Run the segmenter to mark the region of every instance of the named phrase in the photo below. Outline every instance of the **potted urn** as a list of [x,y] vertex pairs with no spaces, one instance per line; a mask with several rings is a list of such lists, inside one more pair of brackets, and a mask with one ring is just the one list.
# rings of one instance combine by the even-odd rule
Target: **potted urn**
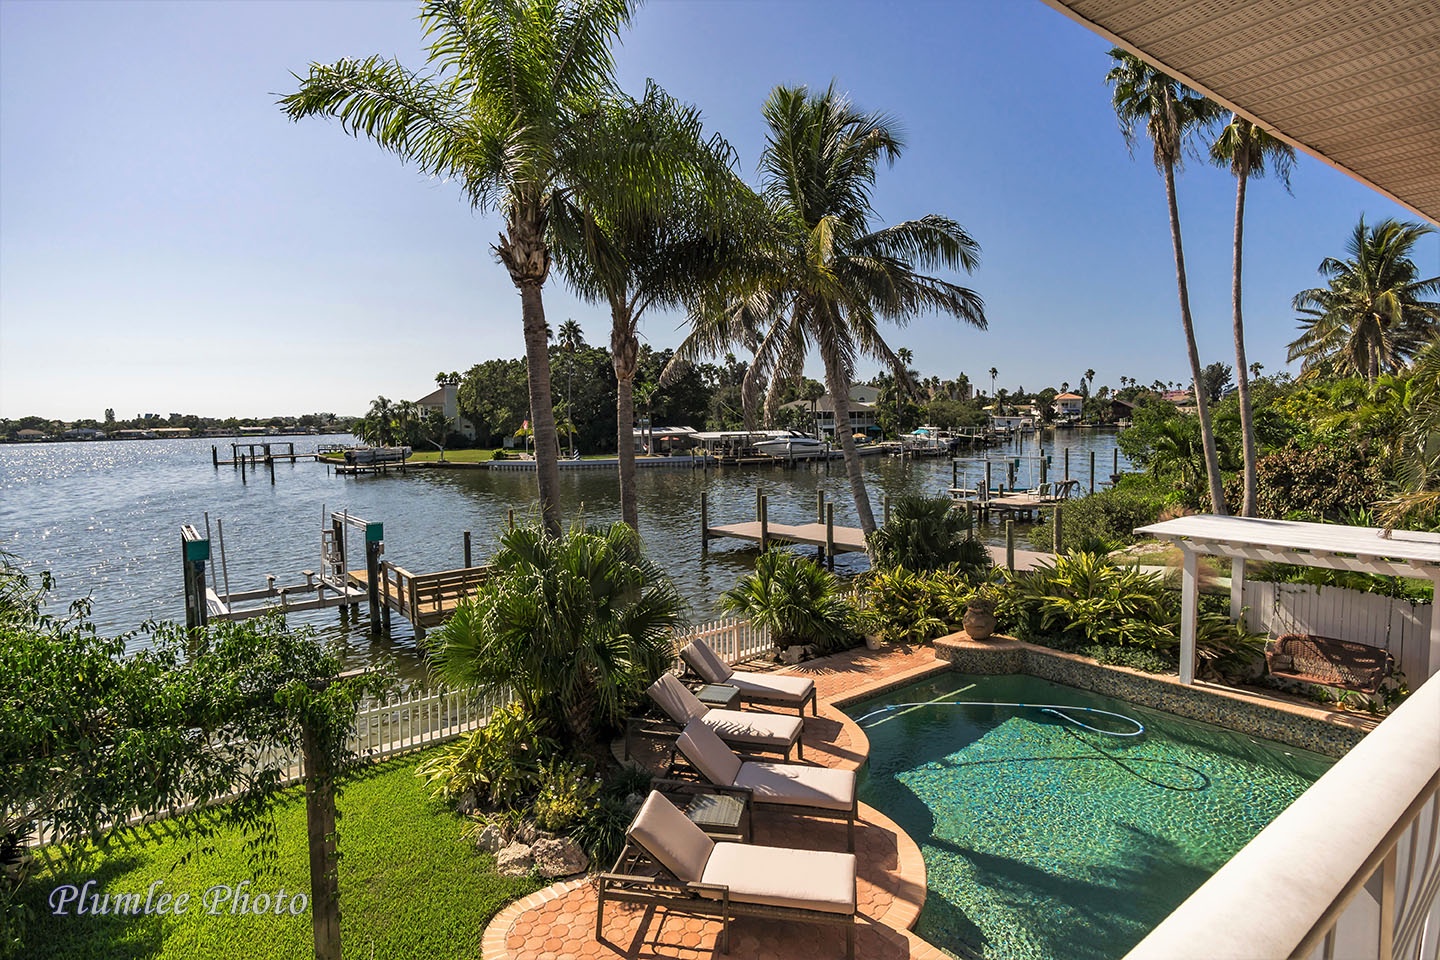
[[962,624],[967,635],[973,640],[985,640],[992,636],[996,627],[995,600],[983,587],[968,601]]

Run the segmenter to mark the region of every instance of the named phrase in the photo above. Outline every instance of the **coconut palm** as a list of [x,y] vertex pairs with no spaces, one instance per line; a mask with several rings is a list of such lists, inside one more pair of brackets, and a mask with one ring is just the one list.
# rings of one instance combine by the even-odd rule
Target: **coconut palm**
[[[898,158],[903,146],[890,117],[859,111],[833,86],[815,95],[803,87],[776,87],[763,107],[769,135],[761,158],[762,194],[769,211],[769,230],[756,246],[766,263],[742,309],[765,324],[754,367],[770,377],[767,407],[773,407],[789,385],[798,379],[811,346],[820,354],[837,425],[850,423],[849,390],[860,355],[876,358],[894,371],[897,379],[909,378],[903,363],[881,336],[879,322],[884,319],[903,325],[913,315],[930,310],[947,313],[983,329],[986,325],[982,300],[973,290],[918,272],[917,268],[974,269],[980,246],[954,221],[934,214],[875,229],[871,196],[879,161]],[[868,534],[876,527],[858,453],[850,430],[837,430],[861,528]],[[724,327],[734,316],[708,317],[710,324]]]
[[[551,267],[550,226],[581,190],[605,191],[634,167],[614,164],[616,150],[599,142],[600,106],[615,94],[611,44],[632,17],[632,0],[423,0],[420,17],[428,41],[428,75],[379,57],[312,65],[299,90],[279,101],[289,117],[325,116],[338,119],[349,134],[364,135],[430,175],[457,179],[476,208],[500,212],[505,227],[493,249],[520,293],[532,423],[536,434],[538,492],[544,526],[551,535],[560,534],[558,456],[542,291]],[[648,158],[637,154],[629,159],[641,167]],[[642,192],[626,191],[622,196],[634,200]]]
[[383,446],[387,444],[393,435],[393,422],[395,414],[395,406],[390,400],[382,395],[377,397],[372,403],[366,418],[369,422],[374,444]]
[[1202,371],[1191,313],[1175,184],[1175,170],[1182,164],[1184,141],[1196,131],[1214,122],[1220,114],[1220,107],[1134,55],[1114,47],[1109,53],[1114,62],[1105,79],[1113,87],[1112,100],[1124,138],[1132,150],[1142,127],[1152,143],[1154,164],[1163,176],[1170,223],[1182,323],[1195,391],[1212,510],[1220,515],[1226,512],[1222,481],[1208,401],[1200,387]]
[[576,528],[561,537],[550,537],[537,528],[518,527],[507,532],[492,562],[493,575],[432,637],[432,664],[449,683],[466,688],[514,693],[528,714],[545,722],[552,732],[563,732],[582,750],[593,748],[602,729],[616,726],[643,697],[643,690],[673,664],[672,632],[682,622],[683,602],[662,568],[644,557],[636,533],[621,523],[604,528]]
[[1239,407],[1243,463],[1243,483],[1242,516],[1255,516],[1258,512],[1256,477],[1257,452],[1253,416],[1249,392],[1249,378],[1244,339],[1242,309],[1242,264],[1244,212],[1248,179],[1264,177],[1268,165],[1289,191],[1289,175],[1295,161],[1295,149],[1245,118],[1233,113],[1227,122],[1210,148],[1210,156],[1216,164],[1228,167],[1237,179],[1233,250],[1232,288],[1232,320],[1236,359],[1236,379]]
[[992,384],[991,397],[993,398],[995,394],[995,385],[998,374],[998,369],[992,366],[988,371]]
[[606,112],[606,142],[624,145],[625,156],[617,156],[615,163],[630,165],[630,154],[645,156],[648,163],[634,166],[625,188],[665,196],[665,202],[646,209],[615,192],[581,195],[567,217],[556,217],[556,263],[571,286],[586,300],[606,303],[611,309],[611,354],[617,381],[617,453],[622,519],[638,529],[633,432],[640,321],[649,307],[670,308],[693,302],[739,252],[739,234],[723,229],[721,211],[745,204],[736,200],[729,145],[719,138],[704,138],[698,110],[679,103],[651,83],[642,101],[614,101]]
[[1434,229],[1426,225],[1385,219],[1368,230],[1362,216],[1347,245],[1347,259],[1325,258],[1318,271],[1329,280],[1327,287],[1305,290],[1295,296],[1292,306],[1303,315],[1300,321],[1303,334],[1289,345],[1288,360],[1303,360],[1301,380],[1323,376],[1361,376],[1372,383],[1381,373],[1398,371],[1406,361],[1440,332],[1440,303],[1423,297],[1440,293],[1440,277],[1421,279],[1411,255],[1416,242]]

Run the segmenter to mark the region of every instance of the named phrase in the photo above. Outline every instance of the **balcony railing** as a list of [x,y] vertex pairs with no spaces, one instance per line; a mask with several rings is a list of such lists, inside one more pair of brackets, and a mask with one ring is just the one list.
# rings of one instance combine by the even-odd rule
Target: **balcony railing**
[[1133,949],[1125,960],[1252,960],[1258,958],[1308,960],[1434,960],[1440,952],[1440,677],[1428,681]]

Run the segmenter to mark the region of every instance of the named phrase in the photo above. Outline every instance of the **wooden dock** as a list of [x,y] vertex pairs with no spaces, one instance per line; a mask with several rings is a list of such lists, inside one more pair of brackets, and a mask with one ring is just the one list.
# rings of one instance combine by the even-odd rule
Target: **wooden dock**
[[814,546],[823,549],[827,555],[851,552],[864,552],[867,548],[863,533],[859,528],[841,527],[819,523],[792,525],[750,521],[706,528],[706,539],[733,538],[759,543],[764,550],[770,543],[788,543]]
[[[378,590],[387,625],[390,611],[394,610],[411,623],[417,638],[424,638],[427,629],[443,623],[453,614],[461,601],[474,593],[476,588],[490,578],[489,566],[467,567],[427,574],[415,574],[390,562],[382,562],[379,569]],[[369,592],[369,576],[366,569],[347,571],[348,582],[364,593]]]

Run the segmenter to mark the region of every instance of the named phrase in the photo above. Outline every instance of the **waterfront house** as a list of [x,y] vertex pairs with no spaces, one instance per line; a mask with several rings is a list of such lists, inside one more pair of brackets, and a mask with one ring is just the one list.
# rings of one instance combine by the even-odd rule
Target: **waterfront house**
[[1084,398],[1080,395],[1069,391],[1056,396],[1052,408],[1053,412],[1059,417],[1068,419],[1080,417],[1083,410]]
[[[876,417],[876,405],[880,388],[864,384],[850,386],[849,395],[849,425],[851,434],[864,434],[878,436],[880,431]],[[796,409],[813,413],[816,435],[822,438],[833,438],[837,435],[833,397],[827,393],[814,400],[798,400],[784,405],[784,409]]]
[[471,422],[460,414],[458,406],[458,383],[446,382],[416,402],[426,413],[439,412],[444,416],[452,419],[454,423],[452,430],[465,437],[467,441],[475,441],[476,429]]

